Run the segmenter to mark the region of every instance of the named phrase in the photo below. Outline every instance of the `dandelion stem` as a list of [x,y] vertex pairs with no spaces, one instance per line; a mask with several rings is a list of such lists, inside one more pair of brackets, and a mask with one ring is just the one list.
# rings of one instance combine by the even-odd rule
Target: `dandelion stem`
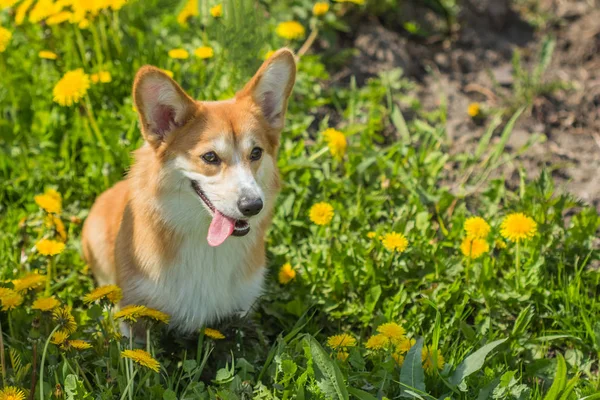
[[318,28],[314,28],[305,42],[302,46],[298,51],[296,57],[298,59],[300,59],[310,48],[316,39],[318,35],[319,31]]
[[197,352],[196,359],[197,365],[200,365],[202,357],[202,351],[204,340],[204,330],[203,328],[200,332],[197,345]]
[[9,332],[11,337],[14,338],[16,337],[14,331],[12,320],[12,311],[9,311],[8,314]]
[[91,102],[89,97],[86,93],[85,100],[85,105],[86,113],[88,116],[92,130],[95,135],[98,141],[102,146],[104,150],[108,146],[98,126],[95,118],[93,114]]
[[96,27],[94,23],[90,23],[90,24],[89,28],[91,32],[93,37],[94,49],[96,54],[97,66],[102,66],[104,62],[102,51],[102,47],[100,41],[97,28]]
[[518,290],[520,286],[520,244],[518,240],[517,239],[516,246],[516,255],[515,259],[516,275],[516,286]]
[[[129,333],[130,333],[129,337],[130,345],[130,349],[133,350],[133,325],[131,322],[129,325]],[[133,368],[133,360],[129,359],[129,365],[130,375],[132,379],[135,374]],[[130,400],[133,399],[133,385],[129,390],[129,396]]]
[[469,283],[469,275],[471,263],[471,258],[470,255],[467,259],[465,271],[465,280],[468,285]]
[[0,363],[2,375],[3,386],[7,385],[6,384],[6,372],[4,347],[3,334],[1,322],[0,323]]
[[50,295],[51,289],[51,285],[53,269],[53,262],[54,258],[53,257],[49,257],[48,265],[47,270],[46,285],[45,294],[46,296]]
[[329,149],[329,147],[327,146],[325,147],[324,147],[320,150],[309,157],[308,160],[309,162],[313,162],[314,161],[324,154],[326,154]]
[[46,340],[43,351],[42,356],[40,367],[40,385],[39,389],[40,395],[40,400],[44,400],[44,367],[47,350],[49,344],[52,336],[60,327],[60,325],[57,325],[51,332],[47,339]]
[[[124,392],[121,397],[120,400],[124,400],[127,394],[133,392],[133,385],[132,387],[133,380],[135,376],[137,373],[137,371],[134,371],[132,375],[128,378],[128,382],[126,387],[125,388]],[[131,389],[130,387],[131,385]]]
[[112,14],[111,25],[111,32],[113,39],[113,41],[119,55],[122,53],[121,36],[120,38],[118,26],[120,25],[118,12],[113,10],[111,16]]
[[[73,29],[75,33],[75,43],[73,43],[73,38],[69,35],[65,35],[68,37],[72,47],[76,44],[79,51],[79,55],[81,60],[81,63],[87,68],[89,68],[89,63],[86,57],[85,47],[84,44],[83,39],[80,32],[78,28],[74,27]],[[77,54],[77,50],[73,53]]]
[[[147,350],[146,350],[150,355],[151,353],[151,338],[149,325],[146,330],[146,346]],[[150,379],[147,379],[146,382],[146,387],[149,388],[150,386]]]
[[91,384],[85,374],[83,370],[78,362],[76,358],[75,357],[74,361],[79,373],[82,377],[87,386],[89,391],[92,392],[93,392],[93,388]]

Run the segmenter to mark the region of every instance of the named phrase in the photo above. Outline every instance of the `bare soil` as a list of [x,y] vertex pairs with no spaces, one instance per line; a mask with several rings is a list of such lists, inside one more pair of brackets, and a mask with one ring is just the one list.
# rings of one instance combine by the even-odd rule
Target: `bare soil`
[[[518,184],[518,168],[524,168],[532,179],[545,167],[552,173],[559,189],[567,191],[600,210],[600,2],[591,0],[542,0],[537,14],[545,16],[543,28],[535,28],[526,21],[532,10],[521,9],[507,0],[470,0],[458,16],[459,29],[451,34],[416,38],[392,23],[378,19],[362,20],[359,28],[348,36],[342,45],[359,50],[346,67],[334,75],[333,80],[343,80],[354,74],[360,82],[384,70],[401,67],[406,75],[418,82],[416,95],[426,109],[435,109],[444,100],[448,107],[447,132],[454,151],[464,151],[474,147],[490,120],[477,125],[467,114],[468,105],[473,102],[480,102],[484,109],[496,109],[509,106],[510,99],[514,97],[514,78],[512,60],[515,49],[520,49],[524,66],[528,71],[535,67],[543,40],[548,34],[556,39],[556,46],[551,63],[544,76],[544,82],[561,81],[563,87],[535,98],[532,105],[517,123],[506,150],[518,155],[514,161],[501,169],[509,185]],[[418,6],[404,5],[403,15],[425,27],[440,26],[439,15]],[[518,151],[535,133],[541,138],[523,154]]]

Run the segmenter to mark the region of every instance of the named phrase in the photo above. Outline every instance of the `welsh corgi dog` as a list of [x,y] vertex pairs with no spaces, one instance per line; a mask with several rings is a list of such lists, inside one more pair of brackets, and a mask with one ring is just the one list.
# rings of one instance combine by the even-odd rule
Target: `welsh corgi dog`
[[137,72],[133,86],[133,96],[145,144],[134,152],[134,162],[126,178],[100,195],[91,209],[83,227],[82,240],[83,254],[99,285],[116,284],[124,291],[121,306],[133,304],[155,308],[171,316],[170,328],[183,333],[190,333],[227,316],[247,313],[261,292],[265,275],[265,234],[271,222],[274,204],[280,185],[277,163],[278,148],[289,97],[295,82],[296,66],[293,53],[287,49],[280,49],[264,62],[252,79],[231,99],[220,101],[198,101],[193,99],[174,81],[157,67],[144,66]]

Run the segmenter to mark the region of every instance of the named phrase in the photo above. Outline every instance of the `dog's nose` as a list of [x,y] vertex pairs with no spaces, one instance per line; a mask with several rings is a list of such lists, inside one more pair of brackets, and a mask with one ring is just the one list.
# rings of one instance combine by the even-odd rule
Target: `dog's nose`
[[243,215],[248,217],[253,216],[257,214],[261,211],[263,207],[263,203],[261,197],[251,198],[244,196],[242,196],[238,201],[238,207],[240,211]]

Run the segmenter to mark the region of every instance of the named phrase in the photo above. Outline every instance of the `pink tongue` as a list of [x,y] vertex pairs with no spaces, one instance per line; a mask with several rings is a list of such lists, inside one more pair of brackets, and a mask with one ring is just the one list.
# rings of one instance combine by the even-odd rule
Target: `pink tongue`
[[224,215],[217,210],[215,210],[213,218],[209,228],[207,239],[209,245],[215,247],[220,245],[233,233],[235,224],[235,220],[228,217]]

